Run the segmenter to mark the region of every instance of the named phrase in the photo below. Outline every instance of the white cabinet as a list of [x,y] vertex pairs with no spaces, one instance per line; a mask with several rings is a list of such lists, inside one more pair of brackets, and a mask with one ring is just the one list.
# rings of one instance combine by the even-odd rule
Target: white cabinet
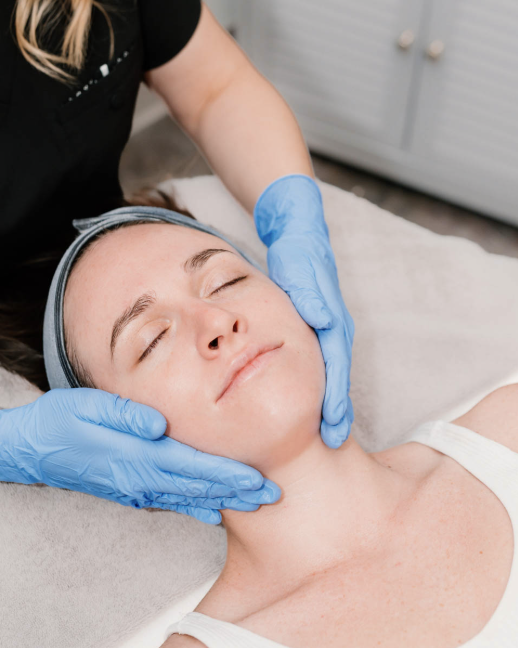
[[419,8],[413,0],[373,0],[361,3],[356,0],[329,0],[317,3],[312,0],[280,0],[269,1],[250,4],[250,28],[246,49],[252,53],[255,63],[270,79],[284,96],[308,121],[315,120],[325,133],[327,127],[347,129],[382,142],[399,145],[404,127],[404,116],[410,85],[412,60],[394,47],[394,36],[410,25],[415,31],[419,23]]
[[518,0],[319,0],[248,0],[240,5],[238,40],[258,68],[278,88],[296,114],[311,148],[518,225]]
[[444,44],[444,52],[438,60],[425,59],[422,69],[421,84],[417,96],[414,125],[409,143],[412,153],[429,161],[432,169],[444,170],[448,175],[448,182],[463,185],[483,210],[491,215],[497,203],[503,214],[518,225],[518,1],[510,0],[434,0],[425,32],[427,43],[439,38]]

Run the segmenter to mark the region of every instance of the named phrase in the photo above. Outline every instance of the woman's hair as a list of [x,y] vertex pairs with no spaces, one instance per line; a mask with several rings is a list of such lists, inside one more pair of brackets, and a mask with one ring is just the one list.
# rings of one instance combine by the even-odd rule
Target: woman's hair
[[[0,303],[0,367],[23,377],[44,391],[49,389],[44,365],[42,348],[44,307],[49,286],[45,286],[45,299],[32,302],[25,300],[18,300],[7,303]],[[156,188],[144,188],[128,199],[124,198],[121,202],[121,206],[155,206],[178,212],[189,217],[195,218],[190,212],[177,204],[175,197]],[[32,281],[38,274],[38,268],[52,262],[53,266],[57,266],[59,259],[42,258],[27,264],[30,268],[24,269],[27,276],[26,281]],[[89,377],[72,353],[69,358],[81,386],[93,386]]]
[[[45,74],[62,82],[73,82],[76,76],[66,68],[78,73],[83,67],[85,60],[93,8],[98,9],[106,19],[110,33],[110,48],[109,57],[113,57],[114,47],[114,34],[107,8],[97,0],[17,0],[14,16],[14,27],[17,43],[23,55],[30,64]],[[44,44],[56,28],[63,30],[63,36],[60,40],[60,51],[56,52],[49,51]]]

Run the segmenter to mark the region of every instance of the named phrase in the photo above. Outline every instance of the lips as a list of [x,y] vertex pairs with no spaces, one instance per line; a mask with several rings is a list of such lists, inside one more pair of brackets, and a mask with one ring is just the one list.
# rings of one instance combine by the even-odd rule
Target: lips
[[230,366],[224,381],[222,390],[215,401],[217,402],[235,386],[239,383],[243,382],[250,377],[266,363],[269,359],[268,355],[281,347],[284,343],[275,343],[264,345],[250,345],[246,348],[231,361]]

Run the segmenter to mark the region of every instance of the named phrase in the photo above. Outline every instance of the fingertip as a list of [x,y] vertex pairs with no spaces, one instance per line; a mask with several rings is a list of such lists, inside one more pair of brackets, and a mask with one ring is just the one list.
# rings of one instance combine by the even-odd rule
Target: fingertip
[[348,401],[346,414],[349,422],[349,428],[350,428],[355,419],[354,410],[350,396],[348,396]]
[[331,426],[336,425],[344,418],[347,410],[347,404],[348,382],[343,370],[343,366],[334,362],[332,358],[327,359],[321,342],[326,368],[326,386],[322,414],[326,422]]
[[197,518],[204,522],[213,525],[218,525],[221,523],[222,519],[221,513],[217,510],[207,509],[209,511],[209,515],[203,517],[203,518],[199,517]]
[[337,425],[331,426],[324,420],[322,420],[321,427],[321,436],[324,443],[331,449],[338,449],[348,438],[350,434],[350,424],[346,415],[343,420]]
[[143,437],[154,440],[163,436],[167,427],[167,422],[164,416],[157,410],[149,406],[138,403],[132,403],[136,408],[136,414],[134,418],[136,424],[138,428],[138,433]]
[[326,306],[319,300],[308,301],[304,306],[303,313],[300,313],[308,324],[313,328],[317,330],[326,330],[332,327],[333,320],[333,316]]
[[265,479],[265,486],[269,490],[270,494],[270,503],[273,503],[279,500],[282,494],[281,488],[274,482],[268,479]]
[[178,506],[177,511],[183,513],[195,518],[202,522],[213,525],[219,524],[222,520],[221,515],[218,510],[212,509],[206,509],[194,506]]
[[250,468],[249,471],[243,474],[236,476],[234,486],[241,490],[248,490],[255,491],[259,489],[263,486],[264,479],[260,472],[254,469]]
[[237,495],[242,501],[260,504],[269,504],[278,501],[282,493],[280,488],[275,483],[268,479],[265,479],[263,485],[260,489],[253,491],[238,491]]
[[309,326],[317,330],[324,330],[328,329],[332,326],[333,318],[332,314],[324,303],[320,298],[312,296],[307,296],[302,292],[299,294],[294,292],[289,294],[299,314]]
[[347,410],[346,401],[343,399],[336,401],[332,394],[324,399],[323,411],[323,417],[329,426],[336,426],[343,420]]
[[222,502],[221,509],[228,509],[241,511],[246,512],[252,512],[258,510],[260,505],[259,503],[241,501],[239,498],[223,498]]
[[328,307],[322,306],[319,316],[320,326],[317,328],[324,329],[328,329],[332,327],[333,321],[333,316]]
[[313,329],[318,330],[329,330],[332,326],[332,318],[329,314],[322,312],[317,315],[311,318],[311,323],[307,320],[307,322]]

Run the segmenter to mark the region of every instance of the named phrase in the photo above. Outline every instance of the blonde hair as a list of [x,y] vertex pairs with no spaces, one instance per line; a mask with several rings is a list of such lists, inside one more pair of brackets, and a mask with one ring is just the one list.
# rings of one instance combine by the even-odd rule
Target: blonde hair
[[[70,67],[78,73],[84,66],[92,15],[93,6],[100,10],[108,23],[110,34],[110,59],[113,55],[114,47],[114,33],[106,8],[96,0],[17,0],[14,22],[16,39],[23,55],[29,63],[42,72],[62,82],[69,83],[75,81],[75,75],[67,71],[61,66]],[[62,19],[67,20],[59,55],[45,50],[41,46],[42,39],[51,32]]]

